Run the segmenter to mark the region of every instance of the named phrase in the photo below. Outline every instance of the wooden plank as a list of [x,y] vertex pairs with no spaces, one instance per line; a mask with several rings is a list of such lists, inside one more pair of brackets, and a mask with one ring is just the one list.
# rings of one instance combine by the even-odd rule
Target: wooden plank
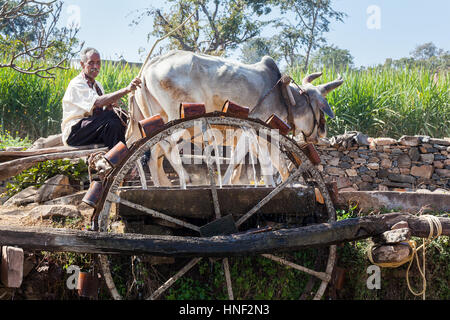
[[[391,229],[394,224],[400,221],[407,221],[410,227],[412,236],[428,238],[429,232],[429,224],[427,220],[416,216],[402,213],[392,213],[382,215],[351,219],[330,223],[318,224],[300,228],[284,229],[268,232],[258,233],[254,232],[207,238],[146,235],[138,234],[119,234],[61,229],[10,227],[6,226],[0,227],[0,243],[7,245],[16,245],[28,250],[37,250],[62,252],[121,254],[147,254],[159,256],[208,257],[218,257],[239,256],[297,250],[302,248],[324,246],[363,239],[375,236]],[[442,235],[450,236],[450,218],[439,217],[443,230]]]
[[[193,218],[209,218],[214,216],[214,204],[210,188],[198,187],[190,187],[185,190],[180,189],[162,188],[150,188],[147,190],[132,190],[122,189],[119,194],[120,198],[127,200],[133,203],[138,203],[143,206],[171,216]],[[310,215],[314,212],[315,208],[314,191],[310,188],[286,188],[259,209],[260,214],[274,214],[297,215],[303,216]],[[275,189],[273,188],[249,188],[237,186],[233,187],[217,188],[218,203],[220,204],[220,210],[222,216],[233,214],[234,217],[239,217],[243,215],[255,206],[263,199]],[[141,215],[142,213],[120,204],[118,213],[122,216],[130,216]]]
[[23,272],[24,254],[22,249],[8,246],[4,246],[2,249],[1,274],[1,280],[4,286],[10,288],[18,288],[21,286],[23,278]]
[[94,145],[79,146],[75,147],[67,146],[54,147],[35,150],[15,151],[0,151],[0,163],[28,157],[41,155],[55,153],[86,150],[97,149],[106,147],[102,144],[92,144]]
[[101,151],[107,151],[109,148],[100,148],[96,149],[84,150],[71,151],[56,153],[50,153],[39,155],[32,156],[14,160],[6,162],[0,164],[0,181],[5,180],[16,175],[29,168],[35,164],[43,161],[63,159],[73,159],[85,157],[89,156],[91,154]]

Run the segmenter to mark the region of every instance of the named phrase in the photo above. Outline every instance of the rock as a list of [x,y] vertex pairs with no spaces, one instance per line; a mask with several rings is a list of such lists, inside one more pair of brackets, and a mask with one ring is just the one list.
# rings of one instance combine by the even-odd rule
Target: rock
[[378,171],[378,177],[382,179],[387,178],[390,172],[388,171],[390,170],[382,169]]
[[4,203],[4,206],[24,206],[28,204],[36,202],[38,188],[37,190],[35,187],[28,187],[10,198]]
[[377,138],[372,141],[378,146],[385,146],[392,145],[397,143],[397,140],[390,138]]
[[328,167],[327,169],[326,167],[326,171],[329,175],[338,176],[343,175],[343,170],[341,168],[335,167]]
[[389,159],[382,159],[381,162],[381,168],[387,169],[391,168],[392,165],[392,161]]
[[350,187],[352,186],[352,182],[346,177],[338,177],[336,180],[338,189],[341,189],[345,188]]
[[433,165],[436,169],[443,169],[444,167],[444,163],[440,161],[435,161],[434,160]]
[[409,240],[411,236],[411,230],[407,227],[405,228],[400,228],[393,230],[387,231],[378,236],[376,236],[372,238],[375,243],[380,244],[394,244]]
[[354,162],[358,164],[365,164],[367,162],[366,159],[362,158],[358,158],[354,159]]
[[82,217],[81,213],[75,206],[69,205],[43,205],[35,208],[30,211],[28,215],[29,216],[34,219],[49,219],[55,217],[74,218],[78,218]]
[[41,137],[34,142],[32,146],[29,150],[36,150],[46,148],[50,148],[59,146],[63,146],[62,138],[62,134],[57,134],[59,135],[53,135],[46,138]]
[[358,174],[356,170],[354,169],[346,169],[345,171],[349,177],[354,177],[358,176]]
[[361,176],[362,180],[362,181],[367,182],[373,182],[373,178],[371,176],[367,175],[363,175]]
[[380,167],[378,163],[369,163],[368,165],[367,163],[367,167],[371,170],[379,170],[379,166]]
[[84,204],[82,200],[88,191],[81,191],[67,196],[65,196],[61,197],[47,201],[43,204],[48,205],[73,205],[78,206]]
[[389,180],[396,182],[414,184],[415,182],[415,178],[411,176],[394,174],[389,174],[388,177]]
[[437,169],[435,170],[438,175],[442,177],[449,178],[450,178],[450,170],[446,169]]
[[420,153],[418,148],[411,148],[409,152],[408,153],[412,161],[418,161],[420,158]]
[[439,152],[439,150],[435,148],[432,147],[432,145],[427,145],[429,146],[423,145],[419,147],[420,152],[424,154],[429,153],[434,153]]
[[367,168],[368,167],[362,166],[357,169],[357,170],[359,174],[362,174],[367,172],[370,170]]
[[405,175],[410,175],[411,170],[408,168],[400,168],[400,174]]
[[338,158],[332,158],[331,160],[327,161],[327,164],[334,167],[338,166],[338,165],[340,161],[340,159]]
[[428,165],[424,165],[422,166],[413,166],[411,170],[411,175],[424,178],[429,179],[431,178],[434,171],[434,170],[433,166]]
[[380,159],[376,157],[370,157],[368,160],[369,163],[379,163],[380,161]]
[[422,154],[420,157],[422,162],[426,163],[427,164],[432,164],[434,160],[434,154]]
[[41,203],[57,198],[71,194],[75,192],[74,188],[70,186],[69,180],[67,176],[61,175],[57,175],[47,180],[44,184],[38,191],[37,195],[36,202]]
[[411,164],[412,164],[411,158],[407,155],[406,154],[398,157],[397,161],[398,163],[398,167],[403,168],[411,168]]
[[437,161],[445,161],[447,158],[447,156],[439,154],[434,154],[434,160]]
[[341,162],[340,167],[343,169],[348,169],[352,168],[352,165],[350,163],[346,162]]
[[403,244],[394,244],[390,245],[385,245],[373,248],[372,251],[372,255],[374,262],[379,263],[387,263],[391,262],[396,263],[404,261],[409,257],[411,253],[411,249],[409,245]]
[[450,141],[446,139],[438,139],[430,138],[429,141],[430,144],[436,144],[446,146],[450,146]]
[[419,145],[420,144],[420,140],[419,137],[407,136],[402,136],[398,141],[401,145],[414,147]]
[[389,191],[389,188],[387,186],[380,184],[379,183],[378,190],[381,191]]

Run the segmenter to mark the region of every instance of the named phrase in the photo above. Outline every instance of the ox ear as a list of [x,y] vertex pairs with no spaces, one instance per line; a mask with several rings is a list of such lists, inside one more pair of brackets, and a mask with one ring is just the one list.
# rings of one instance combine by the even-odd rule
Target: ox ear
[[342,77],[340,75],[339,78],[337,80],[321,85],[317,86],[317,87],[322,95],[324,97],[325,97],[333,90],[337,88],[342,85],[344,81]]
[[332,119],[336,116],[335,115],[330,106],[326,100],[327,99],[318,99],[318,104],[321,110],[326,114]]

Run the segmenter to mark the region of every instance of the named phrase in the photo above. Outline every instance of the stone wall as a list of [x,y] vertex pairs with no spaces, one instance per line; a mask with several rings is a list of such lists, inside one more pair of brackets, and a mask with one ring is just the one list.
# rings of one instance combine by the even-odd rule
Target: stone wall
[[425,136],[404,136],[398,140],[387,138],[375,138],[355,139],[351,136],[346,141],[341,139],[340,143],[336,143],[336,139],[331,138],[332,143],[316,146],[322,161],[318,169],[323,172],[327,182],[336,181],[340,191],[370,191],[374,190],[389,191],[417,191],[423,189],[427,189],[431,191],[442,190],[450,191],[450,138],[440,139],[435,139]]

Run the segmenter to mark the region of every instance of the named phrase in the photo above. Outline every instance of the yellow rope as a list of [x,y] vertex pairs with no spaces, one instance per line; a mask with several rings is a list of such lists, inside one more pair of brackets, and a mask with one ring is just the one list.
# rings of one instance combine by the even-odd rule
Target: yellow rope
[[[373,261],[372,252],[374,246],[371,246],[368,251],[368,257],[372,264],[382,267],[387,268],[396,268],[408,262],[409,262],[406,274],[406,279],[408,288],[413,295],[418,296],[422,296],[423,300],[427,299],[426,298],[426,288],[427,284],[426,279],[426,246],[430,243],[435,239],[441,236],[442,232],[442,225],[438,217],[430,215],[422,215],[421,217],[425,218],[429,224],[430,228],[430,232],[428,238],[423,240],[423,244],[418,248],[415,241],[402,242],[401,244],[409,245],[411,249],[411,253],[408,257],[403,260],[399,262],[380,263],[376,263]],[[422,291],[418,293],[413,290],[410,283],[409,278],[409,272],[415,257],[419,272],[422,278]],[[422,268],[419,260],[418,251],[422,249],[423,250],[422,257]]]

